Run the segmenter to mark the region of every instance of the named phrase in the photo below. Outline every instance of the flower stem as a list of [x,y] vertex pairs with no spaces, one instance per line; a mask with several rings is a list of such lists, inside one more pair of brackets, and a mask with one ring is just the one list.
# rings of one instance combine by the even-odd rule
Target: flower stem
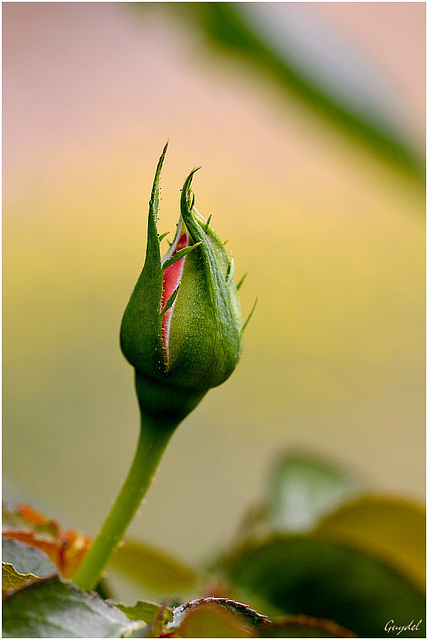
[[150,485],[161,458],[177,425],[170,426],[163,428],[158,422],[142,415],[140,434],[134,458],[126,479],[98,535],[93,542],[73,579],[76,584],[84,590],[93,589],[98,583],[111,555],[124,535]]

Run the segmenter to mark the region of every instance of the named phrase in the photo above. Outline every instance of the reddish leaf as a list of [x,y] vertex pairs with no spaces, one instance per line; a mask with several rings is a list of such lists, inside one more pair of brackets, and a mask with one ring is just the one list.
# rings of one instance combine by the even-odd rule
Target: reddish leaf
[[62,530],[57,522],[32,508],[28,505],[20,504],[13,511],[3,510],[3,537],[19,541],[45,552],[52,561],[58,568],[64,578],[69,578],[74,574],[91,543],[91,539],[72,530]]

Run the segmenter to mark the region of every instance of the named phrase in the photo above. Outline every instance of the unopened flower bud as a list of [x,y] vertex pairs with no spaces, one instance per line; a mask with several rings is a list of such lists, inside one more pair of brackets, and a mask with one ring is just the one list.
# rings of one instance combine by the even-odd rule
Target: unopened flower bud
[[233,279],[234,266],[233,257],[229,259],[223,244],[211,228],[209,223],[195,210],[191,184],[195,170],[190,173],[183,186],[181,197],[181,212],[174,241],[162,261],[160,250],[160,239],[157,232],[157,217],[159,201],[159,181],[166,150],[165,146],[156,171],[149,208],[147,246],[145,264],[123,316],[120,337],[123,354],[136,370],[136,385],[141,408],[149,415],[173,424],[181,420],[193,409],[207,391],[225,381],[230,375],[238,362],[241,350],[243,328],[237,289]]

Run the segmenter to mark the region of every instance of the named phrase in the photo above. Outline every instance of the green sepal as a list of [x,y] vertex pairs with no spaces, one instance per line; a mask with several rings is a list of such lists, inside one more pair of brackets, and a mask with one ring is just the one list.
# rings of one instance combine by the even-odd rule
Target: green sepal
[[245,273],[241,278],[237,284],[236,283],[236,288],[238,292],[239,290],[243,284],[248,274],[249,273]]
[[138,370],[148,375],[160,378],[165,373],[166,367],[162,345],[161,306],[163,283],[163,273],[161,261],[160,242],[157,231],[157,219],[159,207],[159,180],[168,144],[166,144],[159,160],[155,174],[149,206],[146,257],[143,269],[126,308],[122,321],[120,333],[120,341],[122,352],[129,362]]
[[176,262],[180,260],[187,255],[201,244],[201,241],[192,245],[179,250],[170,258],[163,262],[162,267],[164,271],[170,266]]
[[161,311],[161,316],[163,316],[165,312],[169,310],[172,306],[173,305],[178,293],[179,288],[179,284],[167,301],[165,305]]
[[253,314],[256,308],[258,301],[258,297],[254,300],[253,306],[249,314],[242,327],[241,331],[241,335],[243,334],[250,321]]

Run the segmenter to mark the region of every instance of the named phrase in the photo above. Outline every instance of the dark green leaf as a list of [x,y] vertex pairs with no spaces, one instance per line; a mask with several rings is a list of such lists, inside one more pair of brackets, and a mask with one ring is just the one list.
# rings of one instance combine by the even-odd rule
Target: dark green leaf
[[415,583],[420,589],[424,589],[426,580],[426,518],[425,509],[416,504],[401,499],[367,495],[345,504],[326,516],[319,524],[314,533],[316,537],[352,546],[367,552],[394,566]]
[[14,593],[3,602],[3,637],[71,637],[86,638],[127,637],[140,628],[141,623],[132,621],[114,606],[105,602],[96,593],[85,593],[70,582],[62,580],[56,576],[30,585]]
[[[425,617],[425,599],[420,591],[393,569],[360,551],[327,541],[303,536],[286,536],[276,535],[263,542],[243,550],[232,562],[230,577],[237,586],[265,600],[288,614],[300,614],[333,620],[361,636],[376,637],[388,636],[384,626],[391,619],[404,624],[409,623],[412,619],[416,622]],[[412,637],[424,637],[423,622],[418,632],[413,632]]]
[[44,552],[38,549],[29,546],[21,542],[10,539],[2,538],[2,556],[3,562],[12,564],[16,571],[21,574],[32,574],[38,577],[47,577],[58,573],[58,569]]
[[270,509],[271,522],[275,529],[290,532],[300,532],[309,530],[317,524],[320,518],[344,502],[362,492],[362,485],[357,479],[331,464],[307,454],[294,454],[285,457],[276,465],[271,482]]

